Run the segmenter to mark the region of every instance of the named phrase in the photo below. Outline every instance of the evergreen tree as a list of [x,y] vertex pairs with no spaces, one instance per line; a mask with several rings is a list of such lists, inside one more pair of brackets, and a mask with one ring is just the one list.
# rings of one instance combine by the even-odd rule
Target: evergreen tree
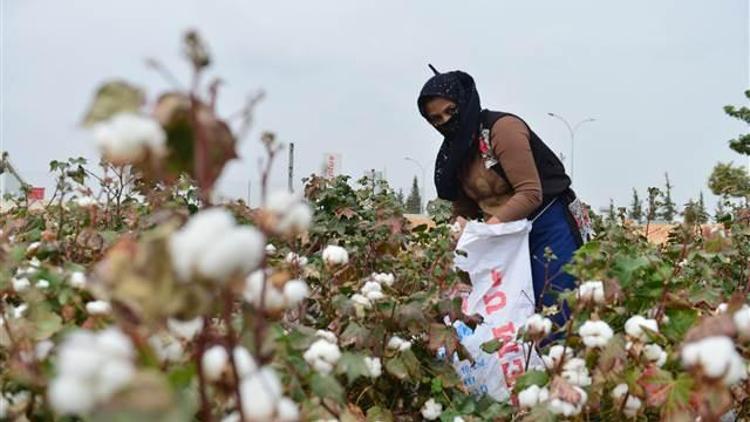
[[397,201],[403,206],[405,206],[405,200],[404,196],[403,191],[400,187],[399,190],[396,196]]
[[641,223],[643,216],[642,202],[638,195],[637,190],[633,187],[633,197],[630,209],[628,212],[628,218],[637,223]]
[[[715,195],[720,195],[724,199],[732,197],[735,198],[743,198],[746,202],[750,196],[750,176],[744,166],[736,166],[731,163],[718,163],[714,168],[709,180],[709,187]],[[738,137],[729,141],[729,145],[731,149],[738,153],[746,156],[750,154],[750,133],[738,135]],[[737,107],[729,105],[723,108],[726,114],[747,124],[750,125],[750,110],[747,106]],[[750,100],[750,90],[746,90],[744,95]],[[722,214],[726,214],[726,210],[721,209]],[[725,205],[720,202],[722,209]]]
[[660,191],[657,187],[648,187],[648,208],[646,217],[648,222],[654,221],[658,216],[658,211],[661,205],[659,201]]
[[673,187],[670,182],[669,178],[668,173],[665,173],[665,189],[662,193],[663,202],[661,205],[661,212],[659,216],[666,222],[673,222],[676,215],[677,214],[676,205],[672,199],[671,192]]
[[419,187],[416,175],[413,180],[411,191],[406,201],[406,206],[405,206],[407,213],[417,214],[421,213],[421,197],[419,191]]
[[613,200],[614,199],[610,199],[610,202],[608,210],[608,221],[611,223],[615,221],[616,221],[617,215]]
[[703,224],[708,223],[709,219],[709,215],[706,209],[702,190],[700,193],[699,200],[697,204],[698,222],[699,224]]

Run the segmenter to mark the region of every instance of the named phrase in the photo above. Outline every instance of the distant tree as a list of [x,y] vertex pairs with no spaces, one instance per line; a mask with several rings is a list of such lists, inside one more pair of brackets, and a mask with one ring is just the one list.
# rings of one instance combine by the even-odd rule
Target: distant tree
[[404,196],[403,191],[400,187],[399,190],[396,196],[397,201],[403,206],[405,205],[405,200]]
[[419,191],[419,187],[416,175],[413,180],[411,191],[407,199],[405,208],[408,213],[418,214],[421,213],[421,197]]
[[669,179],[668,173],[665,173],[665,188],[662,194],[663,201],[661,205],[661,211],[659,216],[666,222],[673,222],[675,217],[677,214],[676,204],[674,202],[672,198],[672,186]]
[[656,220],[658,216],[658,212],[661,205],[659,198],[661,194],[659,189],[655,187],[648,187],[648,197],[647,201],[648,205],[646,217],[648,223]]
[[610,222],[615,222],[617,218],[617,214],[616,209],[614,205],[613,199],[610,198],[610,202],[607,214],[607,220]]
[[[709,179],[709,187],[713,193],[720,196],[724,199],[732,197],[745,199],[746,206],[750,193],[750,176],[744,166],[735,166],[731,163],[718,163],[714,168]],[[740,134],[737,138],[728,141],[731,149],[738,153],[746,156],[750,156],[750,133]],[[723,108],[726,114],[747,124],[750,125],[750,110],[747,106],[737,107],[729,105]],[[750,100],[750,90],[746,90],[744,95]],[[720,202],[719,203],[722,207],[725,205]],[[723,209],[722,213],[727,214]]]
[[698,222],[699,224],[703,224],[708,223],[709,219],[709,215],[706,209],[705,205],[703,192],[701,190],[697,204]]
[[630,208],[628,212],[628,218],[637,223],[641,223],[643,216],[642,202],[638,195],[637,190],[633,187],[633,195],[632,202]]
[[690,225],[699,224],[699,214],[698,203],[691,198],[685,205],[682,214],[684,223]]

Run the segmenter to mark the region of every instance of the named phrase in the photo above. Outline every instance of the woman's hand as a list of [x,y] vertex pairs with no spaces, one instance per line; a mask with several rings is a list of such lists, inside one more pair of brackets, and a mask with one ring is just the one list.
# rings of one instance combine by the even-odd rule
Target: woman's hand
[[466,219],[460,216],[458,216],[452,226],[451,230],[453,234],[453,238],[456,240],[460,238],[467,223]]
[[500,224],[501,222],[496,216],[492,216],[489,220],[486,221],[486,224]]

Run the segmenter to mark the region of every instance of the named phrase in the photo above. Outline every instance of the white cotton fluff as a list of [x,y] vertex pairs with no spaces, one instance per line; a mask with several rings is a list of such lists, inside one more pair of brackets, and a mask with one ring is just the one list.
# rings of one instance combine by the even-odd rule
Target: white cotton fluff
[[613,336],[614,333],[610,326],[604,321],[592,321],[590,320],[583,323],[578,331],[584,344],[589,348],[600,348],[605,346]]
[[40,266],[41,266],[41,262],[37,257],[33,257],[29,262],[29,264],[31,268],[29,268],[30,272],[35,273]]
[[702,339],[698,341],[689,343],[682,348],[681,355],[683,366],[690,368],[700,367],[705,376],[712,379],[721,379],[725,385],[730,386],[747,377],[747,369],[743,359],[737,352],[735,345],[731,339],[725,336],[715,336]]
[[277,251],[277,249],[273,244],[269,243],[265,245],[265,251],[267,255],[274,255]]
[[372,279],[377,282],[381,284],[384,284],[388,286],[392,286],[395,282],[395,278],[394,274],[390,273],[373,273],[371,276]]
[[272,420],[274,414],[277,410],[278,403],[282,396],[282,387],[277,374],[271,367],[266,366],[251,375],[243,379],[240,384],[240,393],[242,397],[242,405],[245,416],[251,420],[263,421]]
[[173,318],[169,318],[167,321],[167,327],[172,334],[184,340],[189,341],[193,339],[203,328],[204,322],[202,317],[198,317],[187,321],[183,321]]
[[276,224],[274,231],[281,234],[293,234],[303,232],[309,228],[313,218],[313,213],[310,207],[303,199],[300,195],[294,194],[284,191],[277,191],[269,195],[265,208],[276,216]]
[[[629,395],[623,407],[623,413],[629,417],[633,417],[637,414],[640,409],[642,405],[642,401],[638,397],[631,395]],[[622,402],[629,390],[627,384],[621,383],[614,388],[611,393],[611,397],[617,402],[623,403]]]
[[[40,241],[37,241],[30,243],[27,248],[26,251],[27,254],[34,253],[36,252],[41,245],[41,243]],[[0,234],[1,236],[2,232],[0,229]]]
[[12,307],[11,312],[11,314],[14,319],[18,319],[24,317],[26,312],[28,309],[28,304],[24,303],[20,305],[15,307]]
[[198,270],[203,276],[216,281],[226,281],[233,275],[244,275],[258,266],[264,254],[265,239],[262,233],[253,227],[243,226],[234,228],[206,247],[198,262]]
[[284,294],[269,282],[265,282],[265,291],[263,295],[263,288],[265,275],[263,270],[257,270],[249,274],[245,281],[245,288],[243,292],[244,299],[249,303],[257,307],[261,307],[261,297],[263,297],[263,305],[264,309],[274,312],[284,309],[286,301]]
[[74,288],[81,289],[85,287],[87,282],[85,274],[77,271],[70,274],[69,280],[69,284]]
[[557,367],[563,355],[563,350],[565,353],[565,361],[567,361],[573,357],[573,352],[571,348],[567,348],[562,345],[555,345],[550,348],[548,354],[543,356],[543,360],[547,368],[551,369]]
[[108,315],[111,311],[111,305],[105,301],[97,300],[86,303],[85,307],[89,315]]
[[253,357],[246,348],[240,346],[236,346],[233,352],[233,357],[237,372],[240,378],[245,378],[256,372],[258,368],[257,363]]
[[360,293],[372,302],[383,299],[385,296],[382,291],[381,284],[374,281],[367,281],[364,286],[360,289]]
[[545,387],[540,388],[538,385],[532,385],[518,393],[518,400],[520,408],[531,408],[535,406],[548,400],[549,396],[549,390]]
[[715,314],[719,314],[726,313],[726,312],[728,309],[728,304],[726,303],[722,303],[718,305],[715,311]]
[[631,338],[645,342],[649,340],[648,334],[644,328],[655,332],[659,332],[658,325],[655,319],[647,319],[639,315],[635,315],[627,320],[625,324],[625,331]]
[[299,421],[300,417],[299,413],[299,409],[297,405],[294,401],[287,397],[282,397],[279,401],[277,405],[276,414],[277,414],[276,419],[277,422],[295,422]]
[[303,355],[304,359],[317,371],[326,374],[330,373],[335,365],[341,357],[341,353],[339,347],[335,344],[323,339],[319,339],[314,342]]
[[421,409],[421,413],[423,417],[427,420],[434,420],[440,417],[442,413],[443,409],[442,404],[438,403],[432,397],[427,401],[426,401]]
[[578,289],[577,297],[582,301],[586,303],[601,304],[605,303],[605,298],[603,282],[601,281],[588,281],[581,283]]
[[578,415],[581,411],[587,400],[587,395],[585,391],[579,387],[573,385],[573,387],[579,396],[579,400],[575,403],[569,402],[557,397],[553,397],[550,401],[549,399],[547,406],[550,411],[555,414],[567,417]]
[[657,344],[649,344],[644,347],[643,352],[644,357],[649,361],[653,363],[658,367],[662,367],[666,362],[668,356],[666,352]]
[[332,266],[339,265],[344,265],[348,263],[349,259],[348,252],[343,248],[339,246],[333,245],[329,245],[322,251],[322,257],[325,263]]
[[378,378],[382,373],[382,364],[380,359],[376,357],[364,357],[364,361],[368,371],[369,376],[373,379]]
[[166,134],[157,121],[148,117],[133,113],[119,113],[108,120],[97,124],[92,129],[97,146],[106,159],[118,164],[132,163],[141,159],[148,150],[160,155],[165,149]]
[[79,330],[68,335],[60,346],[57,363],[57,374],[48,387],[48,397],[54,410],[61,414],[85,414],[92,410],[97,404],[106,402],[110,397],[129,383],[135,374],[135,368],[132,361],[134,354],[132,342],[118,328],[109,328],[97,333],[84,330]]
[[338,341],[336,334],[328,330],[324,330],[320,329],[315,332],[316,337],[322,338],[323,339],[331,343],[336,344]]
[[405,351],[410,349],[412,345],[411,341],[407,341],[398,336],[392,336],[387,344],[387,348],[392,350],[401,351]]
[[12,281],[12,286],[15,292],[20,293],[27,291],[31,286],[31,285],[30,281],[26,278],[13,278]]
[[150,346],[151,346],[160,362],[164,363],[173,362],[179,362],[182,358],[185,350],[179,340],[168,334],[153,334],[148,340]]
[[746,339],[750,338],[750,308],[746,304],[742,308],[734,313],[733,318],[734,323],[741,338]]
[[293,307],[297,305],[308,296],[310,291],[308,285],[304,281],[295,279],[296,280],[290,280],[285,283],[283,289],[283,294],[285,301],[286,307]]
[[304,267],[308,264],[308,259],[293,252],[290,252],[286,255],[285,260],[286,262],[292,265],[295,265],[299,267]]
[[538,337],[542,337],[548,335],[551,331],[552,325],[552,321],[548,318],[544,317],[539,314],[533,314],[526,320],[525,325],[525,329],[528,334],[532,336]]
[[39,289],[48,289],[49,287],[49,281],[44,279],[38,279],[36,283],[36,287]]
[[580,387],[585,387],[591,385],[592,381],[584,360],[580,358],[573,358],[566,361],[563,366],[562,376],[566,381],[572,385]]
[[92,207],[98,205],[98,201],[94,198],[90,196],[87,195],[85,196],[76,197],[75,202],[78,207],[85,208]]
[[169,240],[170,253],[174,269],[179,278],[184,281],[188,281],[192,277],[194,268],[200,261],[206,251],[210,249],[227,233],[231,232],[235,225],[232,215],[226,210],[222,208],[211,208],[199,212],[192,216],[183,227],[172,235]]
[[229,356],[224,346],[219,345],[215,345],[204,351],[202,358],[202,366],[204,377],[210,382],[218,381],[221,377],[229,362]]
[[351,296],[350,300],[355,303],[355,304],[360,305],[365,308],[370,308],[372,305],[371,301],[365,296],[361,294],[357,293]]
[[36,344],[34,349],[34,353],[36,360],[42,361],[47,358],[54,347],[54,343],[50,340],[43,340]]

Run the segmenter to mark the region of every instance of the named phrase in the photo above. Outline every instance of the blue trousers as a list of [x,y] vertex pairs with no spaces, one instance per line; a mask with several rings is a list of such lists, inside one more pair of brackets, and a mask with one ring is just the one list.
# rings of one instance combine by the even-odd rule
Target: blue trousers
[[[533,286],[538,310],[541,310],[540,302],[543,306],[557,305],[557,293],[576,287],[576,279],[571,275],[563,272],[562,267],[570,261],[574,253],[581,245],[580,237],[569,215],[566,203],[562,198],[558,198],[534,220],[529,240]],[[556,325],[563,326],[567,320],[570,312],[567,306],[560,306],[560,312],[551,318]],[[557,258],[548,262],[545,258],[545,247],[550,248]]]

